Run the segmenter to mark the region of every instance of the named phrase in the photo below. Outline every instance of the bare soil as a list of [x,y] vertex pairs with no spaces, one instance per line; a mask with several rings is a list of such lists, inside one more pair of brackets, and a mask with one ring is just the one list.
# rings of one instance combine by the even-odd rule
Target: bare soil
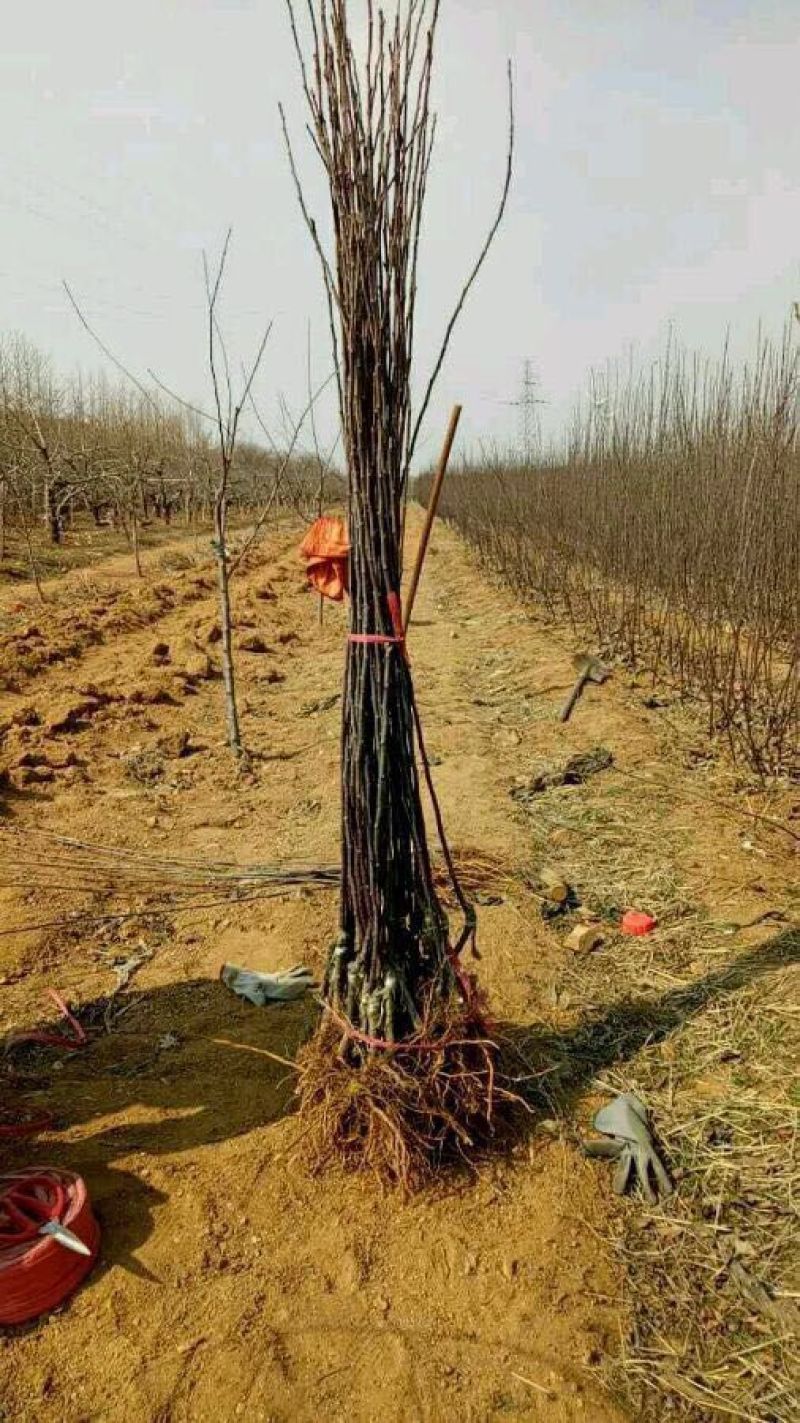
[[[0,1147],[9,1164],[60,1163],[85,1175],[103,1229],[102,1259],[79,1295],[46,1321],[0,1335],[0,1417],[22,1423],[83,1420],[366,1420],[625,1419],[632,1405],[608,1388],[637,1331],[623,1242],[643,1203],[615,1201],[605,1165],[583,1159],[578,1134],[613,1085],[636,1084],[635,1045],[608,1046],[608,950],[633,963],[644,992],[666,994],[671,972],[654,941],[620,941],[610,905],[605,946],[579,964],[564,942],[570,923],[547,922],[520,872],[550,865],[603,898],[586,851],[600,849],[610,897],[651,889],[659,914],[699,899],[705,917],[739,924],[787,902],[796,840],[746,816],[762,808],[796,829],[789,792],[746,799],[675,707],[650,707],[623,675],[587,691],[566,728],[556,718],[573,674],[569,636],[528,619],[506,593],[479,579],[457,537],[437,527],[409,645],[450,838],[461,853],[492,857],[516,877],[480,906],[481,977],[500,1028],[525,1044],[540,1085],[529,1130],[513,1149],[409,1202],[339,1173],[310,1178],[292,1105],[292,1057],[316,1020],[313,1003],[256,1010],[231,996],[217,978],[224,960],[270,971],[302,961],[319,973],[336,924],[333,890],[230,899],[205,892],[178,904],[158,883],[122,893],[72,880],[47,832],[156,856],[248,862],[336,862],[338,835],[338,727],[344,610],[327,606],[322,628],[296,555],[297,531],[284,528],[272,535],[235,587],[241,717],[252,766],[237,774],[225,745],[213,575],[201,552],[147,555],[141,583],[122,557],[49,583],[46,608],[14,589],[0,599],[7,639],[1,667],[5,823],[20,834],[0,839],[0,1031],[53,1021],[42,990],[54,985],[87,1020],[115,987],[114,961],[145,956],[110,1017],[81,1052],[15,1049],[0,1078],[3,1101],[47,1107],[57,1125],[37,1141]],[[603,824],[521,806],[509,792],[538,766],[603,743],[617,764],[563,804],[609,812]],[[759,919],[734,944],[753,955],[775,935],[775,923]],[[146,911],[150,917],[58,923],[66,914]],[[679,1385],[652,1392],[656,1418],[666,1401],[691,1408]],[[656,835],[661,878],[637,882]],[[566,1062],[568,1089],[547,1097],[549,1074]],[[694,982],[709,969],[690,954],[680,972]],[[579,1027],[591,1019],[603,1051],[588,1050]],[[719,934],[708,949],[718,965],[734,948]],[[726,1066],[710,1061],[702,1079],[725,1083]]]

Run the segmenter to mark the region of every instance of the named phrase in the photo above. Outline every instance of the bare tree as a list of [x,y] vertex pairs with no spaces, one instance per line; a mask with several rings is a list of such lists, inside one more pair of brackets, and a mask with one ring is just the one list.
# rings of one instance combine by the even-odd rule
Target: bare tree
[[234,398],[228,358],[217,315],[218,302],[223,281],[231,236],[230,228],[225,239],[216,272],[212,277],[205,254],[203,259],[207,307],[207,355],[213,393],[215,421],[219,455],[218,476],[214,497],[213,514],[214,536],[212,546],[216,557],[221,629],[221,660],[229,747],[238,759],[244,756],[236,694],[235,670],[233,653],[228,536],[228,515],[231,477],[241,416],[260,366],[271,330],[272,322],[266,327],[249,370],[244,374],[242,387],[238,397]]

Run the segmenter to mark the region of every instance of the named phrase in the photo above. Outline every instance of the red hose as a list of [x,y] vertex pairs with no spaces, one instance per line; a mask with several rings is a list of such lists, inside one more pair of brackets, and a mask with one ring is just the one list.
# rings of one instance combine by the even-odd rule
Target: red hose
[[0,1173],[0,1218],[3,1194],[12,1187],[40,1190],[43,1179],[47,1181],[55,1198],[62,1191],[67,1201],[59,1217],[62,1224],[81,1240],[91,1252],[89,1256],[79,1255],[47,1236],[25,1241],[20,1235],[19,1242],[0,1245],[0,1325],[20,1324],[56,1308],[75,1290],[93,1266],[99,1251],[100,1231],[92,1211],[85,1182],[80,1176],[53,1167],[43,1167]]
[[0,1139],[19,1139],[38,1134],[53,1126],[54,1120],[53,1116],[49,1111],[22,1107],[17,1110],[0,1108]]

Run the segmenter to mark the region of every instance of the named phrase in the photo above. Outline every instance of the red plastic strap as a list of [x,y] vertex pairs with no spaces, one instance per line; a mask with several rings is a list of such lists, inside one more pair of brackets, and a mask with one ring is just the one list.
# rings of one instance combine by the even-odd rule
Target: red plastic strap
[[349,642],[360,645],[382,645],[399,646],[405,649],[406,639],[399,596],[391,591],[387,596],[387,603],[394,631],[393,635],[377,634],[349,633],[348,638]]
[[[453,1043],[462,1040],[457,1033],[447,1034],[437,1040],[427,1040],[421,1039],[391,1042],[373,1037],[362,1032],[328,1005],[324,1004],[325,1011],[343,1030],[347,1038],[370,1049],[393,1053],[401,1052],[412,1053],[437,1053]],[[475,1038],[468,1041],[477,1043],[485,1041],[489,1044],[489,1040]]]
[[77,1042],[81,1045],[88,1043],[87,1035],[78,1019],[71,1013],[66,1003],[56,990],[48,987],[47,992],[49,996],[59,1009],[73,1031]]
[[[364,1034],[347,1019],[325,1004],[325,1010],[343,1030],[350,1039],[371,1049],[389,1052],[407,1051],[412,1053],[437,1052],[454,1040],[446,1035],[438,1040],[415,1040],[396,1042],[390,1042]],[[463,971],[459,959],[459,951],[450,947],[447,952],[448,961],[468,1007],[474,1007],[479,1001],[476,977]]]
[[27,1042],[40,1043],[49,1046],[61,1047],[70,1051],[76,1051],[88,1043],[88,1037],[79,1021],[70,1011],[62,997],[53,988],[47,988],[47,994],[56,1005],[72,1032],[73,1036],[41,1030],[24,1031],[12,1034],[8,1042],[9,1046]]

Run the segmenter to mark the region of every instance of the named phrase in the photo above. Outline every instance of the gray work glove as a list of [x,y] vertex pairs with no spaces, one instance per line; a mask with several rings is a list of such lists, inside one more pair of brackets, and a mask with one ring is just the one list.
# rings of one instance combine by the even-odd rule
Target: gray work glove
[[282,1002],[293,1001],[304,996],[307,991],[316,987],[313,975],[304,967],[298,964],[289,969],[272,974],[249,970],[230,964],[224,964],[220,973],[220,978],[232,992],[258,1006],[264,1006],[269,1002]]
[[[660,1197],[669,1196],[673,1190],[673,1185],[655,1149],[647,1120],[646,1108],[634,1093],[624,1093],[600,1110],[594,1118],[594,1127],[612,1140],[586,1143],[585,1148],[586,1156],[607,1158],[617,1161],[612,1183],[614,1192],[621,1196],[637,1179],[643,1195],[649,1204],[657,1204]],[[651,1182],[651,1173],[655,1186],[655,1191]]]

